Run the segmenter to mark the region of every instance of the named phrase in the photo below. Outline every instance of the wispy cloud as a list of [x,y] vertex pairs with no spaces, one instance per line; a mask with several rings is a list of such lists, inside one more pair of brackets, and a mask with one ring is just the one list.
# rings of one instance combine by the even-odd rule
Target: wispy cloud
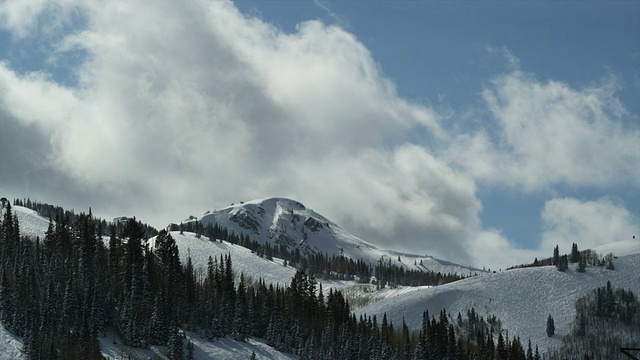
[[314,4],[325,12],[330,19],[337,25],[343,28],[348,29],[350,28],[350,24],[347,18],[336,13],[331,7],[328,1],[320,0],[313,0]]
[[606,187],[621,185],[637,185],[640,178],[640,169],[634,165],[640,162],[640,153],[636,144],[640,129],[632,125],[632,116],[615,95],[618,85],[614,77],[604,79],[601,83],[576,90],[565,83],[554,81],[539,81],[532,75],[517,70],[495,78],[483,93],[495,132],[482,131],[461,134],[448,154],[452,162],[458,163],[477,179],[485,183],[516,188],[526,191],[547,190],[558,185]]
[[503,58],[507,66],[508,70],[513,71],[520,70],[520,59],[513,54],[507,47],[502,47],[486,46],[485,49],[488,53],[493,54],[497,54]]

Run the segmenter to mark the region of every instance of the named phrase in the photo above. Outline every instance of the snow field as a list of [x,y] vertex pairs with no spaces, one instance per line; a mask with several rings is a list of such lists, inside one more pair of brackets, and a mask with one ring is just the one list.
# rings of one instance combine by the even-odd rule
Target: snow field
[[[436,287],[403,288],[383,290],[384,299],[355,310],[356,316],[365,313],[369,315],[376,314],[379,318],[385,311],[396,327],[401,324],[403,317],[410,328],[419,329],[423,311],[428,310],[431,315],[438,315],[441,309],[445,309],[455,320],[459,311],[466,319],[466,311],[472,307],[482,316],[496,315],[502,322],[504,332],[508,331],[509,337],[519,336],[524,345],[529,339],[542,350],[559,344],[562,336],[568,334],[571,330],[570,326],[575,316],[575,300],[596,288],[604,286],[608,280],[616,287],[630,288],[636,293],[640,293],[640,254],[620,257],[614,261],[616,269],[612,271],[599,267],[589,267],[585,273],[577,273],[574,263],[567,272],[561,272],[552,266],[509,270],[491,274],[484,274]],[[548,314],[555,319],[556,335],[550,339],[545,332]]]
[[0,359],[14,359],[16,360],[24,358],[22,352],[22,343],[20,339],[6,330],[4,326],[0,324]]
[[[38,236],[42,241],[48,228],[49,220],[38,215],[36,211],[20,206],[12,206],[11,209],[13,214],[17,215],[19,223],[20,231],[21,236],[29,236],[35,239]],[[1,216],[3,217],[6,210],[2,210]]]
[[[219,359],[222,360],[249,359],[254,351],[257,359],[272,360],[289,360],[298,359],[297,356],[280,352],[267,345],[263,339],[248,338],[246,342],[240,342],[225,338],[216,340],[211,342],[195,333],[190,332],[185,332],[184,353],[186,357],[187,351],[187,341],[190,340],[194,346],[194,350],[193,355],[195,360]],[[168,360],[168,346],[151,346],[147,349],[136,348],[123,345],[120,338],[113,331],[109,331],[104,337],[99,337],[102,353],[106,358],[115,360],[135,358],[146,359],[159,359]],[[14,359],[10,357],[5,358],[0,351],[0,359]]]
[[[194,233],[185,232],[181,234],[178,232],[169,232],[176,242],[179,249],[182,264],[185,265],[190,254],[193,266],[197,273],[201,272],[204,277],[206,273],[209,257],[220,260],[220,256],[231,255],[233,269],[238,278],[242,272],[247,280],[252,279],[256,281],[261,278],[268,284],[284,286],[288,286],[296,270],[292,267],[288,266],[283,266],[283,260],[275,258],[273,261],[262,258],[250,251],[252,250],[228,242],[212,241],[208,238],[204,236],[197,238]],[[155,245],[155,237],[148,240],[148,245],[152,247]]]

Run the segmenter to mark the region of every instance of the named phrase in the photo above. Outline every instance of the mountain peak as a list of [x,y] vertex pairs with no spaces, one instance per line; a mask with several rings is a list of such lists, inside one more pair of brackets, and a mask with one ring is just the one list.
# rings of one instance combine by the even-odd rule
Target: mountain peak
[[305,254],[320,253],[332,256],[343,256],[355,260],[359,259],[371,264],[376,264],[380,259],[397,264],[408,269],[467,275],[479,272],[479,270],[439,260],[427,255],[407,254],[401,251],[385,250],[358,237],[351,234],[335,223],[296,200],[278,197],[272,197],[233,204],[222,209],[209,212],[197,220],[204,225],[219,225],[238,235],[243,234],[260,243],[270,243],[276,246],[283,246],[291,250],[296,249]]

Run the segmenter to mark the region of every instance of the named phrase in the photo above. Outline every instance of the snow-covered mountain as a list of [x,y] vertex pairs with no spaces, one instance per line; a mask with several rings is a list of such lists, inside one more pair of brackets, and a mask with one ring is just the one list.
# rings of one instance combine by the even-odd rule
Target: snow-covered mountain
[[427,255],[409,254],[399,251],[384,249],[367,242],[351,234],[333,222],[297,201],[283,198],[269,198],[232,205],[228,207],[210,212],[199,218],[192,217],[184,222],[198,221],[204,225],[215,224],[225,227],[238,235],[242,233],[263,244],[268,242],[277,245],[285,245],[290,249],[297,248],[304,252],[317,252],[330,255],[343,255],[354,260],[359,259],[375,265],[381,257],[407,269],[448,273],[455,273],[466,276],[481,272],[481,270],[438,259]]

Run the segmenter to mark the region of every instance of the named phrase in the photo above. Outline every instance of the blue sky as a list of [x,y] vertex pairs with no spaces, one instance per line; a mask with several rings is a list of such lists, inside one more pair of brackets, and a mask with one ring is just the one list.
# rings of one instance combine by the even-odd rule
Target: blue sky
[[79,209],[90,207],[101,216],[135,215],[157,226],[239,201],[274,196],[286,196],[300,200],[359,236],[386,247],[429,254],[477,266],[502,267],[548,255],[556,243],[567,251],[573,241],[586,248],[631,238],[639,232],[640,219],[640,2],[537,2],[309,1],[202,1],[181,5],[167,0],[135,5],[117,2],[109,5],[79,1],[61,3],[4,1],[0,8],[0,190],[14,197],[30,197]]

